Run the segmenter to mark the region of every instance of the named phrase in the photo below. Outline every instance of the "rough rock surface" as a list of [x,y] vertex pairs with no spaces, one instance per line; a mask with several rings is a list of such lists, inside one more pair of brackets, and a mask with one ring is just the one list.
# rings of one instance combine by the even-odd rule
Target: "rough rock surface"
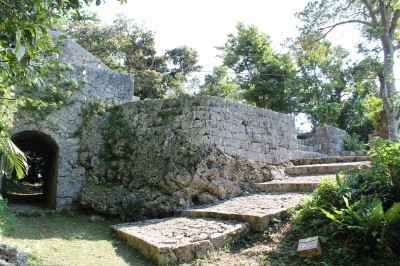
[[16,247],[12,247],[4,244],[0,244],[0,265],[5,266],[23,266],[27,264],[27,254],[24,253]]
[[268,225],[272,217],[278,217],[287,210],[288,207],[292,207],[298,205],[302,199],[311,194],[306,192],[287,192],[283,193],[263,193],[234,198],[220,203],[198,208],[186,210],[181,214],[185,216],[198,217],[208,217],[240,221],[245,222],[249,222],[252,230],[257,231],[263,231]]
[[128,221],[134,221],[146,218],[165,217],[192,206],[206,204],[255,192],[255,183],[264,182],[283,173],[283,166],[271,165],[271,163],[281,164],[290,159],[290,151],[295,148],[294,121],[292,117],[267,110],[262,110],[221,99],[208,97],[194,97],[185,99],[163,100],[149,100],[117,106],[105,114],[87,117],[84,123],[79,160],[85,169],[87,180],[80,193],[80,202],[98,211],[115,215],[120,214]]

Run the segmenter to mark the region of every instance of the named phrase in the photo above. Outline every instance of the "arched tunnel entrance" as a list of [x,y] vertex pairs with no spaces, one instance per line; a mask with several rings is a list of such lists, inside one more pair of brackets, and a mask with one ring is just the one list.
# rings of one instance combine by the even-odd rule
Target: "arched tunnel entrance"
[[29,172],[23,179],[18,179],[14,176],[6,177],[4,185],[4,196],[11,202],[23,204],[41,205],[52,208],[56,208],[56,195],[57,185],[58,167],[59,149],[57,144],[49,135],[36,131],[25,131],[15,134],[12,138],[13,142],[28,156]]

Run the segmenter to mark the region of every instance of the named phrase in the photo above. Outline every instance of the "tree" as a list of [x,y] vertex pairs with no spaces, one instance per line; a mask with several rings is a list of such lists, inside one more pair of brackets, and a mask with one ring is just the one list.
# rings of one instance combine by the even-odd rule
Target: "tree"
[[224,66],[218,66],[213,68],[213,74],[206,74],[204,80],[205,80],[203,85],[201,85],[199,94],[206,96],[214,96],[222,98],[225,98],[233,100],[239,100],[240,98],[238,90],[238,86],[234,80],[228,76],[227,68]]
[[328,125],[335,126],[345,130],[351,135],[356,134],[364,141],[368,141],[368,135],[374,131],[371,120],[366,118],[363,103],[367,95],[372,95],[377,93],[377,88],[373,69],[371,69],[372,61],[353,62],[349,56],[349,52],[340,46],[333,46],[331,42],[323,40],[317,34],[308,34],[304,33],[290,42],[289,48],[295,61],[299,72],[299,76],[297,84],[298,93],[297,98],[299,102],[297,111],[306,113],[310,119],[314,127]]
[[233,70],[236,74],[236,78],[244,97],[248,103],[264,108],[269,108],[276,111],[285,112],[292,112],[294,108],[294,91],[291,83],[295,77],[296,72],[290,58],[286,55],[276,53],[272,50],[271,43],[269,36],[259,31],[258,27],[252,26],[246,26],[242,23],[238,23],[236,27],[237,33],[228,35],[228,39],[224,45],[218,48],[222,53],[223,62],[225,66]]
[[158,55],[155,46],[155,37],[153,32],[145,28],[144,25],[137,24],[134,20],[126,17],[120,14],[112,25],[104,26],[99,25],[97,20],[75,20],[66,27],[66,33],[70,35],[82,46],[112,69],[118,71],[122,71],[134,74],[136,78],[135,85],[135,94],[142,98],[162,98],[166,96],[167,91],[175,91],[172,95],[179,94],[183,89],[183,85],[191,73],[199,71],[201,67],[197,65],[198,61],[198,54],[196,50],[185,46],[166,51],[164,55]]
[[393,66],[396,51],[400,48],[400,26],[399,22],[400,16],[400,1],[396,0],[321,0],[308,3],[305,9],[297,15],[305,24],[299,29],[304,33],[317,33],[323,37],[339,26],[347,24],[356,25],[365,37],[371,40],[375,40],[379,42],[379,48],[383,55],[382,59],[382,71],[379,75],[380,85],[380,92],[383,102],[384,113],[388,121],[386,131],[389,139],[397,142],[398,132],[399,104],[395,83]]

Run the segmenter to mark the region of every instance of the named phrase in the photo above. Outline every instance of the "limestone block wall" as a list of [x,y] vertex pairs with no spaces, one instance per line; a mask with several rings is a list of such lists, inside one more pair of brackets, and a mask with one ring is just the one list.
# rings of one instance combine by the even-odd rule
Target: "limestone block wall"
[[216,148],[231,156],[240,156],[258,162],[270,164],[278,164],[289,161],[292,157],[291,152],[297,148],[295,125],[295,120],[293,116],[277,113],[269,110],[252,107],[224,99],[212,97],[194,97],[181,100],[152,100],[129,103],[122,105],[122,112],[130,123],[135,127],[137,136],[151,135],[158,127],[167,123],[174,129],[186,136],[187,140],[194,145],[211,147]]
[[[79,203],[103,213],[116,215],[132,211],[133,218],[144,217],[151,218],[162,217],[198,204],[207,204],[223,199],[240,196],[257,191],[254,184],[271,180],[272,176],[283,172],[283,165],[277,165],[292,160],[292,153],[297,147],[294,117],[213,97],[189,97],[191,98],[160,100],[147,100],[122,104],[102,114],[93,109],[92,115],[85,118],[84,127],[81,137],[81,149],[79,160],[86,170],[86,179],[79,196]],[[132,202],[132,210],[126,210],[123,202]]]
[[15,120],[15,125],[11,131],[12,136],[24,132],[38,132],[51,139],[58,145],[59,154],[56,199],[56,209],[59,211],[64,209],[76,198],[81,186],[85,179],[85,171],[78,161],[79,139],[79,132],[82,126],[82,109],[90,103],[100,99],[106,102],[116,104],[131,102],[134,98],[133,93],[133,76],[128,74],[115,72],[109,69],[90,67],[86,67],[86,75],[83,76],[82,65],[73,65],[74,69],[63,75],[82,81],[84,78],[88,82],[71,96],[74,101],[72,105],[67,106],[48,115],[44,121],[36,122],[30,115],[22,114]]

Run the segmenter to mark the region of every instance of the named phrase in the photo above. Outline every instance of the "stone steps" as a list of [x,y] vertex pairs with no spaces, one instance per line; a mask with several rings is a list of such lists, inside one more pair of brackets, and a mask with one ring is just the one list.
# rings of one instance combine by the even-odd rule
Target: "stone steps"
[[286,168],[286,173],[289,175],[307,175],[328,174],[333,174],[338,173],[342,171],[349,170],[358,167],[358,166],[369,165],[369,162],[363,161],[359,162],[336,163],[315,164],[305,165],[298,165]]
[[227,200],[216,204],[194,209],[189,209],[182,212],[180,217],[161,219],[156,219],[133,223],[121,224],[112,226],[112,230],[119,236],[127,241],[129,245],[138,250],[145,256],[153,260],[158,264],[168,264],[175,263],[179,261],[188,261],[199,258],[205,257],[208,253],[229,243],[247,233],[250,229],[254,231],[262,231],[266,229],[272,218],[278,218],[285,213],[288,207],[298,205],[302,199],[311,193],[261,193]]
[[114,225],[112,227],[116,234],[127,241],[129,245],[138,250],[145,256],[153,260],[158,264],[172,264],[181,261],[188,261],[207,256],[210,251],[222,247],[227,243],[236,239],[249,231],[249,224],[235,221],[225,221],[213,219],[201,218],[192,218],[179,217],[172,218],[148,220],[140,222]]
[[311,175],[307,176],[301,176],[287,177],[283,179],[260,183],[256,184],[256,186],[260,191],[265,192],[313,192],[317,187],[323,178],[334,178],[334,175]]
[[229,220],[234,220],[244,222],[248,222],[252,231],[262,231],[266,229],[270,221],[273,217],[278,218],[284,213],[285,213],[288,207],[294,206],[299,204],[302,198],[311,194],[309,193],[303,192],[293,192],[295,193],[286,192],[284,193],[263,193],[234,198],[214,205],[183,211],[181,215],[192,217],[208,217]]
[[168,264],[180,261],[188,261],[206,256],[208,252],[220,247],[242,236],[250,230],[261,232],[267,228],[272,218],[279,218],[286,212],[288,208],[300,204],[303,198],[310,195],[323,178],[334,178],[336,173],[359,166],[369,164],[368,158],[356,156],[329,157],[298,160],[294,161],[295,166],[287,167],[286,171],[288,175],[276,180],[255,184],[260,193],[230,199],[211,205],[186,210],[181,212],[179,217],[151,220],[134,223],[116,225],[111,228],[132,246],[140,251],[147,257],[154,260],[158,264]]
[[327,157],[307,158],[295,160],[291,160],[294,165],[304,165],[323,164],[340,163],[361,162],[366,162],[370,160],[368,156],[335,156],[331,157]]

